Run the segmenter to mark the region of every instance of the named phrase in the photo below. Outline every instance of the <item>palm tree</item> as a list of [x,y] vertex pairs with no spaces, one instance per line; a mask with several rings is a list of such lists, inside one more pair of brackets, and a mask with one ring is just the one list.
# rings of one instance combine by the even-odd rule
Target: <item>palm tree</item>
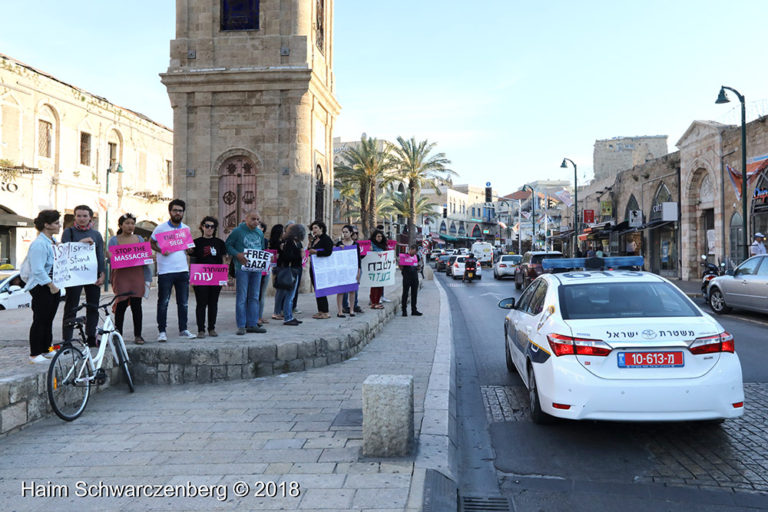
[[[401,192],[393,190],[388,193],[388,198],[392,205],[390,209],[391,213],[405,218],[409,217],[411,209],[410,191]],[[413,202],[414,209],[413,212],[415,216],[422,215],[434,215],[437,204],[432,202],[429,197],[421,196]]]
[[363,235],[368,238],[376,224],[376,211],[377,189],[393,179],[392,171],[394,167],[394,162],[391,155],[391,148],[389,144],[381,144],[376,138],[369,138],[363,133],[359,145],[351,146],[345,149],[340,156],[340,165],[335,167],[335,175],[344,183],[353,186],[358,190],[361,208],[360,213]]
[[416,196],[425,185],[434,188],[439,195],[439,185],[448,181],[452,175],[457,174],[452,170],[446,167],[450,162],[443,152],[430,155],[437,143],[431,143],[427,140],[417,142],[413,136],[408,141],[398,136],[397,141],[399,146],[394,146],[394,156],[396,163],[398,178],[406,183],[408,191],[408,223],[409,243],[414,243],[416,236],[414,222],[416,214]]
[[345,218],[347,224],[351,224],[358,219],[360,214],[359,203],[358,192],[353,183],[343,182],[336,177],[334,186],[339,192],[339,197],[338,201],[339,205],[339,214],[341,218]]

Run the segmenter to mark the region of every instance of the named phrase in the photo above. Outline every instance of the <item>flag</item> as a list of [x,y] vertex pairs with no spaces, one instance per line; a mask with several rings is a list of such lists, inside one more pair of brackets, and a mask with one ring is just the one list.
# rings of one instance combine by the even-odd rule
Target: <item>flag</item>
[[562,190],[554,193],[554,197],[555,196],[567,206],[565,207],[570,207],[574,204],[573,203],[570,193],[566,190],[564,189]]
[[[747,164],[747,187],[754,182],[757,177],[760,173],[768,168],[768,155],[764,155],[750,159]],[[735,192],[737,199],[741,200],[742,177],[742,173],[728,165],[726,165],[729,177]]]

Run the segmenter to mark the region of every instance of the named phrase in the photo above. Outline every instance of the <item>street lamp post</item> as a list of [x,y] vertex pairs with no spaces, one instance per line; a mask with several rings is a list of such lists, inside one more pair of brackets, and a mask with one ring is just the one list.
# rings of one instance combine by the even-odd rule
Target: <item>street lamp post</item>
[[[111,173],[122,173],[124,172],[121,164],[117,164],[116,170],[111,167],[115,164],[111,162],[106,171],[106,188],[105,193],[106,197],[105,214],[105,229],[104,244],[107,245],[109,238],[109,177]],[[110,267],[109,264],[105,264],[105,269],[104,292],[108,291]]]
[[535,189],[528,185],[523,185],[521,190],[525,191],[527,187],[531,192],[531,210],[532,228],[532,232],[531,251],[535,250],[536,231],[535,212],[535,203],[537,198],[535,196]]
[[576,257],[576,250],[578,242],[579,228],[578,199],[577,170],[577,166],[570,158],[564,158],[561,164],[560,168],[567,168],[567,162],[570,162],[574,169],[574,235],[572,251],[573,256]]
[[737,96],[741,104],[741,148],[742,152],[741,156],[742,164],[742,207],[743,229],[742,239],[743,245],[743,260],[747,260],[749,247],[748,243],[747,204],[747,173],[746,128],[745,101],[745,97],[736,90],[730,87],[722,86],[715,104],[729,103],[725,90],[730,90]]

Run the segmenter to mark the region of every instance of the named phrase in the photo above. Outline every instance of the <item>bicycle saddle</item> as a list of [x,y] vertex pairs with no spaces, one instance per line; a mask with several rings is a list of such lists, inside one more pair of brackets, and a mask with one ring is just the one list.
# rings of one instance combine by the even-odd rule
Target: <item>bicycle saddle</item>
[[67,326],[76,326],[79,324],[85,324],[86,320],[86,317],[82,316],[81,317],[77,317],[73,319],[68,320],[66,323]]

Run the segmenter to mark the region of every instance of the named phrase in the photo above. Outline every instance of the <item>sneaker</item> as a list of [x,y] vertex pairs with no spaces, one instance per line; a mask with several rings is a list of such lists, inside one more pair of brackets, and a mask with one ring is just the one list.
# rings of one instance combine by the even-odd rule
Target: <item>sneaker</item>
[[30,356],[28,361],[32,364],[48,364],[51,362],[42,354],[40,354],[36,356]]
[[255,327],[248,327],[246,328],[246,332],[251,333],[264,333],[268,332],[262,327],[257,327],[259,326]]
[[301,322],[295,319],[292,319],[292,320],[284,322],[283,321],[283,325],[296,326],[298,326]]
[[411,312],[412,317],[413,316],[423,316],[423,313],[415,310]]
[[246,333],[246,328],[242,327],[240,328],[238,328],[236,332],[237,335],[245,335]]
[[213,337],[218,337],[218,333],[213,329],[209,329],[208,334],[208,336]]
[[166,332],[160,332],[158,335],[157,341],[160,342],[167,342],[167,337]]
[[182,338],[195,339],[196,337],[196,335],[195,335],[188,330],[182,330],[184,331],[180,331],[179,336]]
[[197,338],[201,339],[206,337],[206,332],[204,331],[198,331],[197,336]]
[[43,354],[42,354],[45,358],[50,360],[51,359],[54,357],[57,352],[58,351],[52,348],[49,348],[49,351]]
[[382,296],[381,298],[381,302],[388,303],[392,301],[388,299],[387,298]]

